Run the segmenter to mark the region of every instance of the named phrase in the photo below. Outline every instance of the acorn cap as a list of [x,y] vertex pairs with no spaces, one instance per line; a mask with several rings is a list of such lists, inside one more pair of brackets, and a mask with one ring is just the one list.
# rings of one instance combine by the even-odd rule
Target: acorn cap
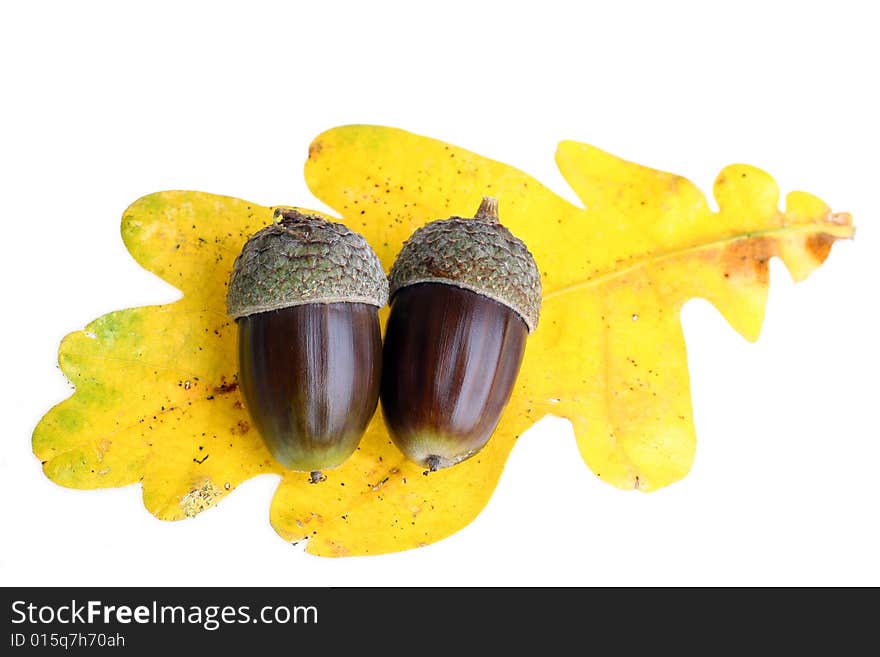
[[235,319],[257,313],[310,303],[331,303],[340,302],[363,303],[381,307],[388,301],[388,281],[378,257],[363,237],[341,224],[288,208],[275,209],[275,222],[250,236],[234,263],[227,294],[227,312]]
[[541,301],[541,280],[535,261],[525,244],[498,222],[497,200],[485,196],[474,218],[455,217],[433,221],[417,229],[404,244],[390,272],[390,297],[406,286],[429,282],[450,284],[470,290],[506,305],[517,313],[525,322],[530,334],[537,326]]

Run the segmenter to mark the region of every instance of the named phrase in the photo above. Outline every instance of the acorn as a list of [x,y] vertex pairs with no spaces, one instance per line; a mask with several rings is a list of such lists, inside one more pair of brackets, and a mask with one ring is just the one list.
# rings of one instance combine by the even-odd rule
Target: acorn
[[250,418],[275,459],[288,469],[310,472],[313,484],[325,478],[320,471],[338,466],[354,452],[377,406],[381,371],[381,334],[377,310],[388,302],[388,281],[379,259],[363,237],[345,226],[292,209],[276,209],[275,222],[251,236],[234,263],[227,294],[228,314],[238,322],[239,382]]
[[522,361],[527,336],[537,327],[541,298],[541,282],[537,266],[526,245],[499,222],[496,199],[485,197],[473,219],[457,217],[433,221],[416,230],[403,246],[390,272],[391,307],[385,335],[380,398],[386,424],[394,442],[409,459],[426,467],[426,473],[461,462],[477,453],[488,441],[509,401]]

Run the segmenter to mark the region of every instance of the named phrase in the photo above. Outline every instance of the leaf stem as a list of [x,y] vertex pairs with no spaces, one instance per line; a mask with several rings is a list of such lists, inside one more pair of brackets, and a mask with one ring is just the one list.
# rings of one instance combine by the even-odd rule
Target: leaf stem
[[498,206],[498,200],[492,197],[484,196],[480,205],[474,216],[474,220],[486,221],[484,222],[495,224],[499,223]]

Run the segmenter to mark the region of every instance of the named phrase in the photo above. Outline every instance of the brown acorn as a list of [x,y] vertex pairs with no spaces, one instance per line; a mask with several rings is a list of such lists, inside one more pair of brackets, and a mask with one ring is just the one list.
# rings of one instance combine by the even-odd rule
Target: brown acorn
[[247,241],[234,264],[227,295],[228,313],[238,321],[239,381],[251,419],[275,459],[289,469],[311,472],[312,482],[322,479],[321,470],[336,467],[352,454],[377,407],[381,367],[381,335],[377,312],[387,302],[388,284],[381,262],[364,239],[343,225],[291,209],[277,209],[274,223],[260,230]]
[[391,307],[383,350],[383,369],[380,397],[385,420],[395,444],[411,459],[431,471],[452,465],[476,454],[488,442],[512,393],[521,364],[527,337],[537,326],[541,297],[540,274],[525,244],[499,223],[496,199],[486,197],[472,220],[458,217],[434,221],[416,230],[403,246],[390,272]]

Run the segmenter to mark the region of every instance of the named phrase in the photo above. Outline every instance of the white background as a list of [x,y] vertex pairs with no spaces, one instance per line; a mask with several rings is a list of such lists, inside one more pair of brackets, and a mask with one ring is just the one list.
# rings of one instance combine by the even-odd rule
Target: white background
[[[0,483],[0,585],[880,585],[877,479],[880,461],[878,323],[878,127],[876,22],[858,2],[595,3],[403,3],[152,2],[4,2],[0,11],[0,202],[2,303]],[[66,333],[111,310],[174,300],[178,292],[137,266],[118,236],[121,213],[131,201],[156,190],[191,189],[236,196],[266,205],[283,203],[325,209],[306,189],[301,173],[310,140],[327,128],[348,123],[381,123],[440,138],[523,169],[568,199],[576,200],[552,162],[555,146],[562,139],[582,140],[632,160],[685,175],[707,192],[720,168],[741,161],[766,169],[785,192],[800,188],[855,216],[857,239],[836,245],[828,261],[808,281],[794,286],[780,262],[773,261],[765,327],[757,344],[746,343],[702,300],[684,307],[698,445],[693,471],[683,481],[649,495],[613,489],[593,476],[579,458],[568,423],[548,419],[519,439],[488,508],[472,523],[451,537],[423,549],[369,558],[321,559],[279,540],[267,521],[276,476],[248,481],[217,507],[192,520],[172,524],[155,520],[141,506],[139,486],[97,491],[65,490],[46,479],[30,449],[30,434],[43,413],[72,392],[56,366],[57,344]]]

